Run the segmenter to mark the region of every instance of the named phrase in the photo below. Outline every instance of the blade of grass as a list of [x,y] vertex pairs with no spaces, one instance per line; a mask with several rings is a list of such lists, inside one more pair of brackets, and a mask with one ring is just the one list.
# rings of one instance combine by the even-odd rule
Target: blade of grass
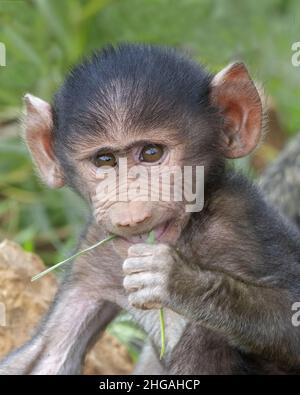
[[[69,36],[66,24],[62,20],[63,15],[60,13],[59,6],[58,8],[59,3],[55,4],[57,2],[50,2],[46,0],[34,0],[35,6],[39,13],[42,17],[46,25],[50,30],[58,39],[65,47],[67,50],[72,40],[69,40]],[[67,5],[66,10],[67,13]]]
[[[165,325],[164,312],[163,308],[160,308],[159,311],[160,326],[161,338],[161,342],[160,359],[162,359],[165,353]],[[153,230],[149,233],[149,235],[147,241],[150,244],[154,244],[155,240],[155,234]]]
[[110,0],[93,0],[95,1],[91,1],[85,5],[82,9],[82,17],[81,15],[82,20],[88,19],[92,17],[102,11],[103,8],[108,4]]
[[38,275],[33,276],[31,280],[32,282],[40,278],[69,261],[93,249],[115,238],[116,237],[115,235],[111,235],[97,243],[85,249],[80,251],[68,258],[43,271],[43,272],[36,274]]
[[163,308],[160,308],[159,313],[160,324],[161,338],[161,343],[160,358],[161,360],[164,356],[165,352],[165,325],[164,312]]

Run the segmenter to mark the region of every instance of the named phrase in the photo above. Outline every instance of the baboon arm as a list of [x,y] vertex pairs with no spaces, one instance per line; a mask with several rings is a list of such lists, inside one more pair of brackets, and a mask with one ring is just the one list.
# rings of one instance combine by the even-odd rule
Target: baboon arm
[[35,336],[23,346],[11,354],[0,363],[0,374],[4,375],[13,374],[25,375],[28,374],[45,374],[49,375],[72,374],[79,374],[87,350],[93,343],[109,322],[116,316],[119,311],[119,307],[111,302],[94,300],[78,286],[68,288],[65,284],[61,293],[59,291],[53,306],[41,325]]

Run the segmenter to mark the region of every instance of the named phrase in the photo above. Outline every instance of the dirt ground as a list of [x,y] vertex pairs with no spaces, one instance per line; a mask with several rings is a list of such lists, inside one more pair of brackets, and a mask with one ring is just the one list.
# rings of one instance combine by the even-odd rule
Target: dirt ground
[[[0,245],[0,359],[10,351],[20,345],[31,336],[42,315],[44,314],[53,298],[57,288],[57,282],[55,276],[50,273],[41,280],[31,283],[30,278],[35,274],[43,270],[45,267],[42,261],[35,255],[30,253],[24,252],[20,246],[10,241],[5,240]],[[109,334],[105,333],[88,354],[86,360],[84,368],[84,374],[129,374],[132,370],[132,363],[124,346]]]

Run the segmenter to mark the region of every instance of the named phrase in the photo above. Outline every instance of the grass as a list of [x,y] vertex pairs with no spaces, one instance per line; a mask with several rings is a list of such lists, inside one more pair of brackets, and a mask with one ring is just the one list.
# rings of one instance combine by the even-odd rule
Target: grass
[[115,235],[111,235],[89,247],[79,251],[73,255],[63,260],[43,271],[39,273],[32,277],[31,282],[35,281],[41,278],[56,269],[60,267],[64,264],[70,261],[75,259],[80,256],[98,247],[115,238],[116,237]]

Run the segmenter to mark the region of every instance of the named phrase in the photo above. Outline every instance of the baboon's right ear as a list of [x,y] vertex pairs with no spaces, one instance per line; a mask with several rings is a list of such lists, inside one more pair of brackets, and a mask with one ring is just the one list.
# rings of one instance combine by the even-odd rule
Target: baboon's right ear
[[54,155],[53,146],[53,122],[51,105],[43,100],[36,97],[30,94],[25,94],[24,99],[26,108],[25,125],[25,140],[28,146],[32,156],[39,170],[42,179],[50,188],[61,188],[64,184],[64,178],[58,162]]
[[213,78],[211,86],[211,95],[213,103],[218,107],[224,118],[223,133],[223,152],[226,158],[238,158],[249,154],[257,145],[262,134],[262,105],[260,96],[250,76],[246,67],[243,63],[233,63],[222,70]]

